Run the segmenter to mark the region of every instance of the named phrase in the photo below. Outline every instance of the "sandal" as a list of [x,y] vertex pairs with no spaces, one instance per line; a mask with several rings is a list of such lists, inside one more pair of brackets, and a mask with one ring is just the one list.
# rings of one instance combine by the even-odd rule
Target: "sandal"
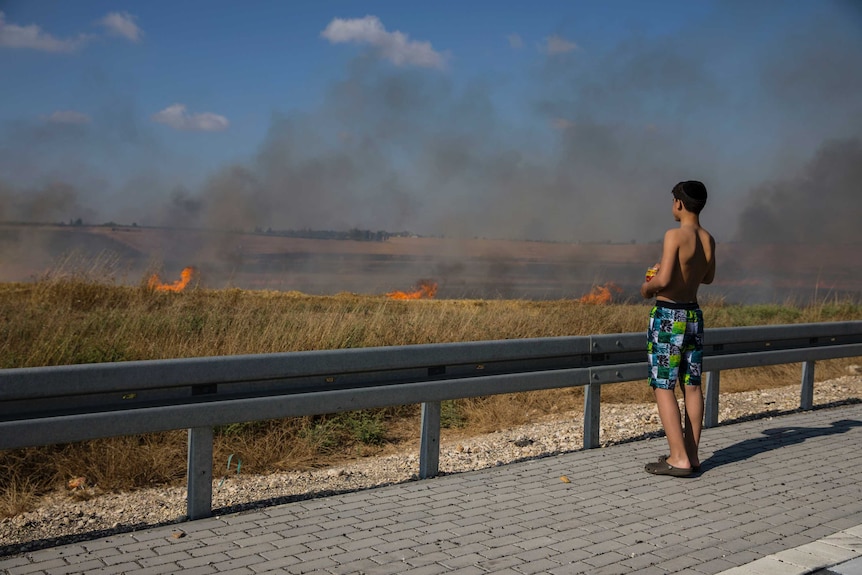
[[665,475],[677,477],[690,477],[694,472],[691,468],[681,468],[675,467],[669,464],[664,460],[661,460],[656,462],[646,464],[645,469],[647,472],[655,475]]

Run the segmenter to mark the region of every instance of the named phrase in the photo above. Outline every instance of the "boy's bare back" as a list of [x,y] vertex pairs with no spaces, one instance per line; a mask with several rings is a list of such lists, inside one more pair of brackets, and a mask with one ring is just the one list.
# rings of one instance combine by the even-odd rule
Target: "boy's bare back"
[[655,294],[658,299],[679,302],[696,302],[699,285],[713,282],[715,268],[714,263],[714,240],[707,230],[699,226],[682,226],[677,229],[670,229],[665,235],[661,267],[668,265],[674,267],[668,284]]

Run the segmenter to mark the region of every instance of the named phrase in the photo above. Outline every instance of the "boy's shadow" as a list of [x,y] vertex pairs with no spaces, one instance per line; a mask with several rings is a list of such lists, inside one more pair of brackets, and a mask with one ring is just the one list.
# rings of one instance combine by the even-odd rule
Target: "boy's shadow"
[[745,440],[716,451],[707,459],[702,462],[702,469],[706,470],[729,463],[742,461],[758,454],[785,446],[800,443],[810,438],[848,432],[851,428],[862,426],[862,421],[854,420],[840,420],[831,423],[829,427],[781,427],[762,431],[763,436]]

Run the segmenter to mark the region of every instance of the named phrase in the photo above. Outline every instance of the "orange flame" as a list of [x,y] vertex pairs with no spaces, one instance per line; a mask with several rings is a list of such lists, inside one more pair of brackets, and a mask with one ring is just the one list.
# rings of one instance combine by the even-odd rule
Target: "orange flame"
[[594,286],[589,294],[584,295],[578,300],[580,303],[599,304],[608,304],[612,302],[614,293],[618,294],[622,293],[623,290],[613,282],[608,282],[601,286]]
[[410,300],[427,298],[429,299],[434,297],[437,291],[438,287],[437,283],[431,280],[420,280],[417,284],[417,288],[414,292],[393,291],[386,294],[390,299],[406,300]]
[[196,271],[194,267],[185,267],[181,273],[181,279],[171,284],[165,284],[161,282],[158,274],[151,275],[148,281],[148,288],[158,291],[164,291],[179,292],[184,290],[193,277]]

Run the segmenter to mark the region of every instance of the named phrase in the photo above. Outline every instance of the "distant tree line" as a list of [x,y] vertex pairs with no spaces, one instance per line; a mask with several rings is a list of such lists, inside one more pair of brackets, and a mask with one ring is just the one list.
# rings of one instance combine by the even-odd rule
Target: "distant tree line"
[[361,241],[376,241],[380,242],[385,241],[392,237],[410,237],[416,235],[406,231],[399,232],[377,231],[365,230],[354,228],[347,231],[302,229],[296,230],[274,230],[271,228],[264,229],[257,227],[254,232],[261,234],[285,237],[312,239],[348,240]]
[[[297,230],[290,229],[286,230],[274,230],[269,228],[255,227],[254,233],[259,234],[295,238],[370,241],[384,242],[393,237],[418,237],[417,234],[407,231],[391,232],[382,230],[374,231],[355,228],[346,231],[330,230],[317,230],[305,228]],[[140,226],[135,222],[129,226],[111,221],[96,225],[103,227],[110,227],[116,231],[129,228],[138,229],[144,228],[163,229],[195,229],[193,228],[165,228],[161,226]],[[90,225],[79,217],[71,219],[67,222],[57,222],[56,225],[78,227]]]

